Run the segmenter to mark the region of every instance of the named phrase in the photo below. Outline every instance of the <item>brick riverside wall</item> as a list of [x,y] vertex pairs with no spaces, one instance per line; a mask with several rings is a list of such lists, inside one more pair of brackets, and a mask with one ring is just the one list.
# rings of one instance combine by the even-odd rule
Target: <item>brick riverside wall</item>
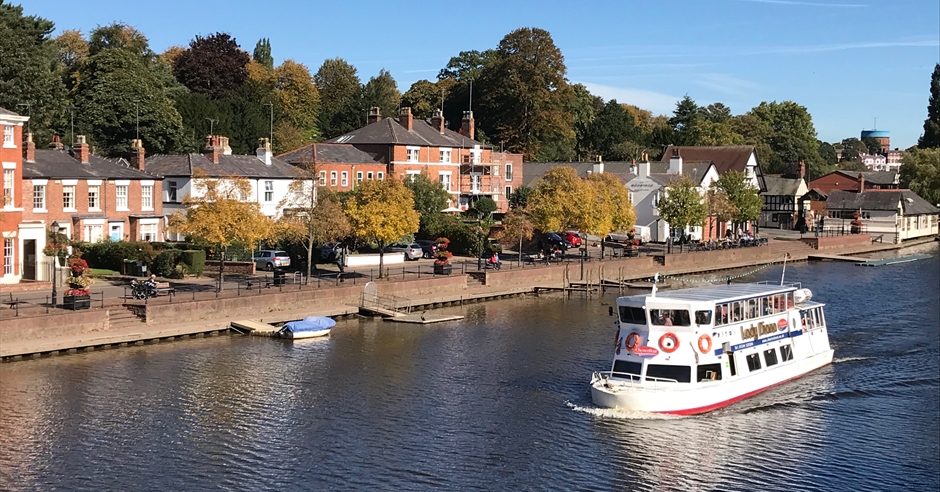
[[871,244],[871,234],[854,234],[850,235],[813,238],[803,238],[802,241],[818,250],[840,249],[844,247],[853,246],[862,246]]
[[[224,270],[226,274],[255,274],[255,262],[242,262],[226,261],[225,264]],[[220,261],[216,260],[206,260],[205,265],[204,274],[209,273],[218,273],[220,264]]]
[[[110,314],[103,316],[101,311],[83,310],[68,313],[29,317],[18,317],[6,319],[0,324],[0,343],[12,343],[21,341],[41,339],[53,339],[59,337],[65,337],[95,332],[107,332],[110,327]],[[119,307],[117,309],[124,310]]]
[[689,267],[706,264],[710,265],[726,263],[729,264],[737,262],[760,259],[775,260],[780,258],[780,253],[767,247],[759,248],[745,248],[739,249],[684,253],[663,255],[665,267]]
[[[500,271],[486,270],[485,286],[539,287],[561,287],[565,277],[565,269],[567,265],[569,282],[581,282],[581,262],[573,261],[569,263],[548,267],[534,267],[530,269],[522,268],[504,269]],[[584,281],[596,282],[602,278],[610,280],[619,278],[621,274],[626,278],[647,276],[654,274],[658,264],[653,257],[644,257],[587,262],[584,266]]]

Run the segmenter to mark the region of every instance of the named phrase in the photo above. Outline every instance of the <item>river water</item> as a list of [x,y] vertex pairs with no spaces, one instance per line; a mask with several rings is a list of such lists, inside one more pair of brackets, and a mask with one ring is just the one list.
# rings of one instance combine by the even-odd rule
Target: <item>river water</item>
[[[442,310],[466,315],[463,321],[423,326],[361,320],[341,321],[328,339],[297,342],[228,336],[0,364],[0,490],[231,490],[414,489],[487,490],[939,490],[940,474],[940,258],[935,244],[919,249],[933,256],[927,260],[868,269],[844,263],[789,264],[786,280],[803,282],[826,307],[835,359],[831,366],[719,411],[695,417],[655,418],[593,408],[587,383],[592,371],[609,369],[614,328],[606,310],[613,296],[565,299],[559,296],[521,298]],[[750,276],[747,280],[779,279],[779,265]]]

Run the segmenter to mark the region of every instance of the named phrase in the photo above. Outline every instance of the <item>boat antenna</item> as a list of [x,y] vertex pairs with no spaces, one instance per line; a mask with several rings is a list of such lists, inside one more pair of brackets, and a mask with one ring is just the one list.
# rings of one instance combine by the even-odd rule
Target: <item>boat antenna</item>
[[786,253],[784,258],[783,267],[780,284],[782,287],[784,284],[784,282],[786,267],[787,260],[791,258],[790,254]]
[[651,294],[650,297],[656,297],[658,278],[659,274],[660,273],[656,272],[653,278]]

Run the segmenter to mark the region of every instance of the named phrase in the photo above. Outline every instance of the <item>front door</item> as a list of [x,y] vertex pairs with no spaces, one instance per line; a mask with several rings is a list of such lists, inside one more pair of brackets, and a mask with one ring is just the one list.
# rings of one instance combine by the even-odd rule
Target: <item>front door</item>
[[110,226],[110,233],[109,238],[110,236],[111,241],[121,241],[123,237],[123,223],[112,223]]
[[37,241],[34,239],[24,239],[23,244],[24,263],[23,272],[23,279],[32,280],[37,280],[37,264],[38,260],[37,251]]

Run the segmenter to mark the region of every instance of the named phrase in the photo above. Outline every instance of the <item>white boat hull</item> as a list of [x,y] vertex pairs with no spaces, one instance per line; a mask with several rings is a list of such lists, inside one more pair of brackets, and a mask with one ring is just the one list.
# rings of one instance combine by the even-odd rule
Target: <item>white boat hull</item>
[[305,331],[297,333],[294,333],[289,330],[285,330],[282,337],[293,339],[300,339],[320,337],[324,336],[329,335],[331,329],[323,329],[325,330],[309,331]]
[[600,378],[595,374],[591,382],[592,401],[597,406],[631,411],[685,415],[698,414],[718,409],[757,394],[772,387],[797,378],[831,363],[834,351],[830,349],[823,352],[798,360],[789,361],[756,373],[735,377],[730,380],[698,383],[693,386],[686,384],[665,382],[655,383],[638,383],[627,380]]

